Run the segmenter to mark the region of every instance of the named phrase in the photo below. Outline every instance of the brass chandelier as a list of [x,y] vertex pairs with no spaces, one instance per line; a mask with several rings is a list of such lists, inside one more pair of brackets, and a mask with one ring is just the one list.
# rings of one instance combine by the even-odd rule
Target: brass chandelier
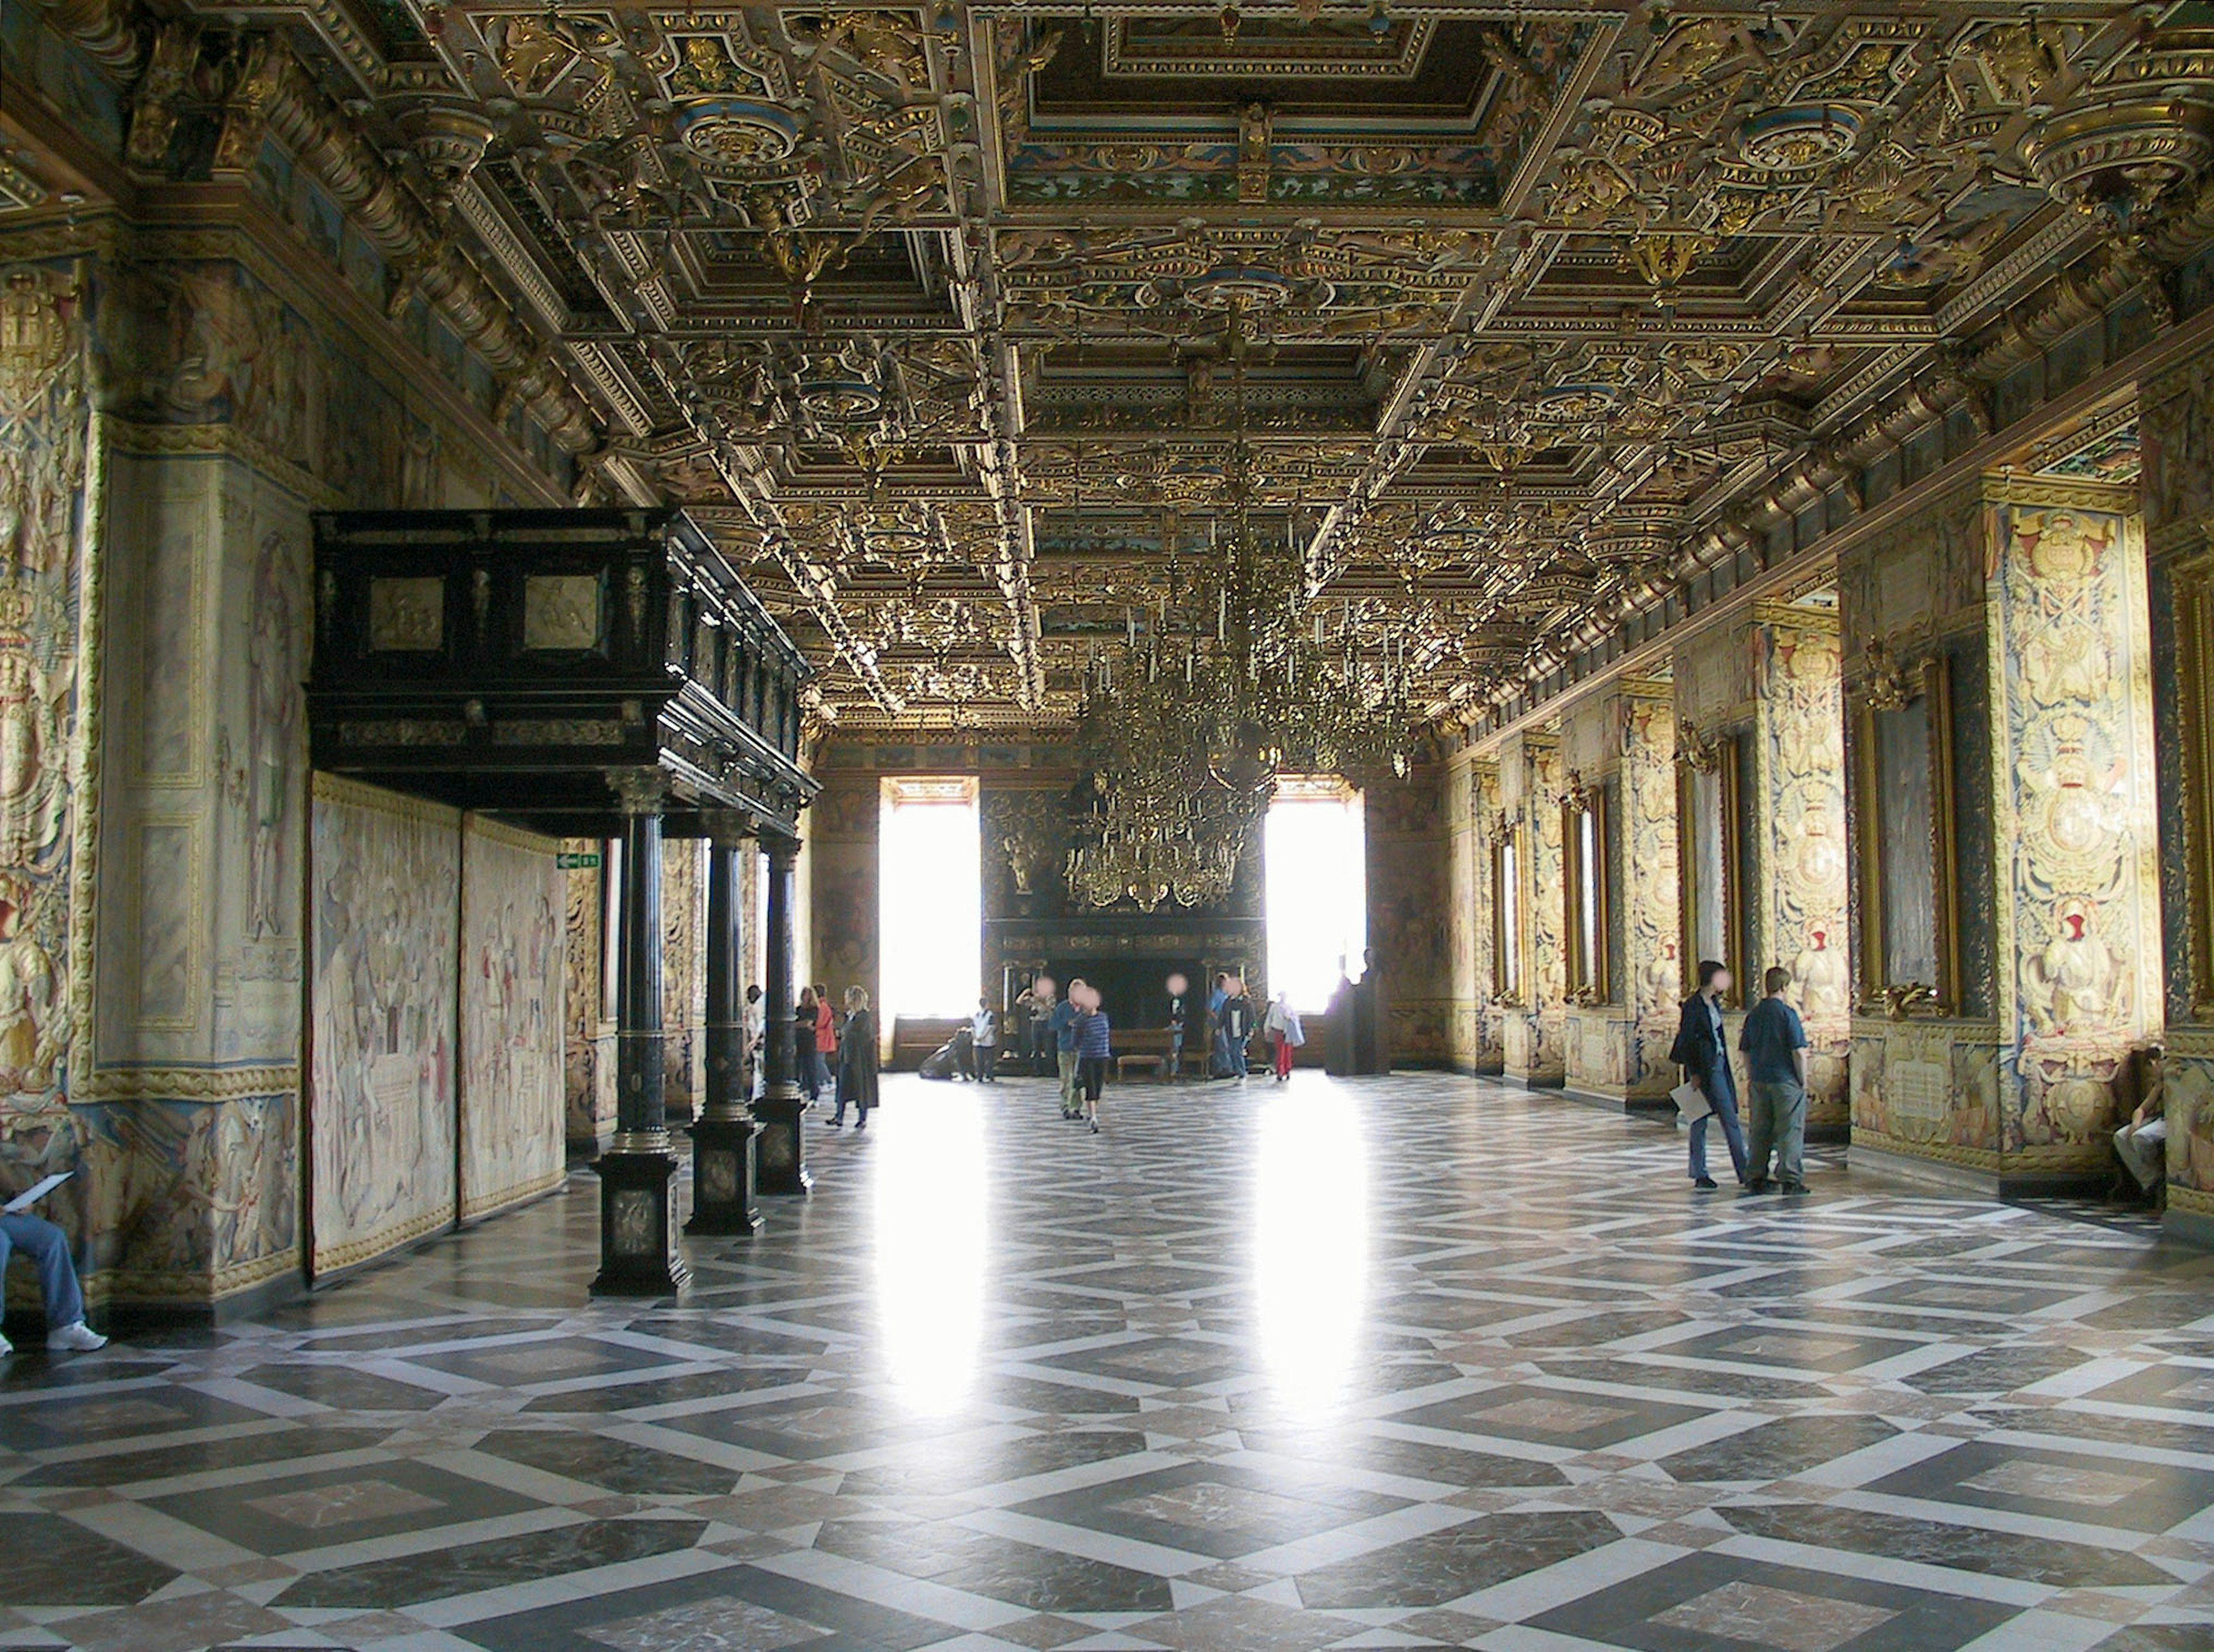
[[1244,332],[1233,308],[1225,337],[1237,393],[1235,437],[1221,509],[1211,517],[1204,550],[1188,554],[1181,523],[1170,519],[1166,590],[1147,613],[1127,612],[1123,639],[1095,652],[1086,670],[1079,741],[1086,773],[1065,878],[1076,899],[1097,908],[1128,901],[1143,911],[1216,905],[1230,894],[1251,832],[1281,772],[1349,774],[1386,766],[1407,772],[1413,724],[1406,637],[1366,623],[1350,603],[1324,603],[1309,572],[1296,511],[1281,522],[1260,509],[1256,457],[1245,433]]

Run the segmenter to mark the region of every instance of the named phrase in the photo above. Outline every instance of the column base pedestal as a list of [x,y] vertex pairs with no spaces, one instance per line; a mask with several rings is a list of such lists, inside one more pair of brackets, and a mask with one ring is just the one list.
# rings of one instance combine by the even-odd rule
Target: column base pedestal
[[589,1289],[594,1295],[663,1296],[677,1294],[690,1277],[677,1249],[673,1192],[679,1161],[668,1152],[610,1152],[602,1155],[593,1167],[602,1183],[602,1268]]
[[806,1194],[811,1188],[811,1178],[806,1168],[804,1125],[807,1105],[802,1098],[770,1096],[755,1102],[753,1109],[760,1129],[755,1151],[757,1192],[765,1196],[795,1196]]
[[735,1119],[703,1119],[688,1130],[694,1143],[694,1214],[683,1227],[687,1234],[751,1237],[764,1225],[754,1203],[756,1182],[755,1138],[761,1127],[756,1119],[745,1118]]

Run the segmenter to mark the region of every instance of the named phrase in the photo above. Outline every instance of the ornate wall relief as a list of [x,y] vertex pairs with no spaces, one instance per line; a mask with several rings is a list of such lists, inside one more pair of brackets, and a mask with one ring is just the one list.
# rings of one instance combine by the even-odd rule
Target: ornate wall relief
[[2000,842],[2009,846],[2002,991],[2018,1054],[2002,1090],[2003,1149],[2046,1167],[2106,1164],[2113,1110],[2110,1082],[2119,1058],[2162,1027],[2150,677],[2141,552],[2133,516],[2059,498],[1995,503],[1993,533],[2000,559],[1991,593],[1991,639],[2004,704],[1997,798]]
[[1756,973],[1776,963],[1790,970],[1795,980],[1788,996],[1801,1015],[1811,1042],[1807,1121],[1815,1125],[1844,1125],[1847,1119],[1845,1065],[1849,1052],[1852,981],[1847,933],[1848,834],[1846,826],[1843,683],[1835,619],[1818,612],[1777,607],[1761,613],[1753,635],[1760,710],[1756,759],[1758,799],[1753,810],[1761,876],[1753,917],[1758,954],[1746,961],[1747,1003],[1759,992]]
[[1631,690],[1624,698],[1621,727],[1622,851],[1618,884],[1624,939],[1624,997],[1632,1016],[1632,1041],[1626,1081],[1632,1094],[1661,1094],[1676,1081],[1667,1058],[1675,1034],[1679,1002],[1687,991],[1679,953],[1679,905],[1676,728],[1672,703],[1666,692],[1648,693]]

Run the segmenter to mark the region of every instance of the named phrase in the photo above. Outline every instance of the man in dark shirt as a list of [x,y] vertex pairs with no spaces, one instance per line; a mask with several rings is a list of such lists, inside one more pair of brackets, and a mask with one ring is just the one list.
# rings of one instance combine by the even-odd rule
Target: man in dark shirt
[[[1805,1194],[1802,1162],[1808,1042],[1800,1015],[1782,997],[1793,980],[1789,970],[1771,966],[1764,978],[1764,997],[1748,1015],[1740,1034],[1740,1048],[1746,1058],[1749,1101],[1748,1193],[1764,1193],[1778,1186],[1785,1194]],[[1772,1146],[1777,1178],[1772,1185],[1768,1177]]]
[[1746,1146],[1738,1116],[1737,1100],[1723,1030],[1722,998],[1732,987],[1730,973],[1720,961],[1707,960],[1697,965],[1698,991],[1682,1005],[1678,1033],[1668,1057],[1703,1093],[1711,1110],[1692,1120],[1688,1129],[1689,1173],[1695,1189],[1708,1192],[1718,1187],[1707,1171],[1706,1139],[1709,1119],[1720,1120],[1737,1178],[1742,1185],[1747,1179]]

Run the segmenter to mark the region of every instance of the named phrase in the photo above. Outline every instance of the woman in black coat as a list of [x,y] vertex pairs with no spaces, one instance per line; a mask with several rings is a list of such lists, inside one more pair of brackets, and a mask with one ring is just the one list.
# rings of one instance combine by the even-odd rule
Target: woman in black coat
[[847,1015],[840,1038],[835,1109],[830,1123],[835,1127],[842,1126],[849,1101],[858,1112],[857,1129],[865,1129],[870,1111],[877,1105],[878,1064],[877,1038],[866,991],[853,985],[843,995]]

